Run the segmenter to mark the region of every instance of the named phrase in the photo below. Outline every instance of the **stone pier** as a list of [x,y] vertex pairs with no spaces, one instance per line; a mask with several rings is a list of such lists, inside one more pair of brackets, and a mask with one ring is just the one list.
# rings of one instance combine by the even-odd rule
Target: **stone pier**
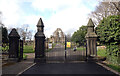
[[87,44],[87,54],[88,58],[90,56],[97,56],[97,48],[96,44],[97,36],[94,30],[95,25],[94,24],[92,20],[93,19],[89,19],[89,21],[87,25],[88,29],[87,30],[86,38]]
[[13,28],[8,37],[9,37],[9,61],[18,61],[19,59],[19,41],[20,37],[18,33],[15,28]]
[[44,62],[45,60],[45,40],[44,29],[44,25],[42,19],[40,18],[39,22],[38,20],[37,29],[37,33],[35,35],[35,58],[34,62]]

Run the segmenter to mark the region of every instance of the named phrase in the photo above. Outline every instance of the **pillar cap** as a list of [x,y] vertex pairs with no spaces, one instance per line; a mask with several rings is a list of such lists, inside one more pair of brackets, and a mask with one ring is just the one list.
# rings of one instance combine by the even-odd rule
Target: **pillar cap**
[[41,32],[37,32],[35,35],[35,37],[45,37],[45,35]]
[[20,38],[20,37],[16,29],[14,28],[13,28],[9,35],[9,37],[16,37]]
[[90,18],[88,23],[87,26],[95,27],[95,26],[91,18]]
[[38,22],[37,27],[44,27],[44,24],[41,17]]
[[[94,24],[91,18],[90,18],[88,22],[87,27],[88,27],[86,36],[84,37],[89,38],[97,38],[97,36],[94,30],[95,25]],[[89,29],[90,28],[92,27],[92,29]],[[89,31],[92,30],[94,31]]]

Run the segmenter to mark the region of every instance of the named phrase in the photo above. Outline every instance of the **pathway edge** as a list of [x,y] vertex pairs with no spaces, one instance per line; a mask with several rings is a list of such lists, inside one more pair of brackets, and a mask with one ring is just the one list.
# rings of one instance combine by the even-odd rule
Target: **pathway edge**
[[36,64],[37,63],[34,63],[22,71],[17,74],[16,76],[18,76],[30,68]]
[[105,65],[99,62],[96,62],[97,64],[107,69],[108,70],[109,70],[114,73],[120,76],[120,73],[116,71]]

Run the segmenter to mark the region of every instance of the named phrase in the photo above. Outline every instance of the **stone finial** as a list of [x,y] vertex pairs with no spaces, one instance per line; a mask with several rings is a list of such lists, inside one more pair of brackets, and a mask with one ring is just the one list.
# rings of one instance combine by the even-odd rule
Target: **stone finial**
[[38,22],[37,27],[44,27],[44,25],[41,17]]
[[95,25],[94,24],[91,18],[90,18],[88,23],[87,26],[88,27],[86,37],[85,35],[86,38],[91,37],[97,37],[97,36],[94,30]]
[[16,37],[20,38],[20,37],[16,29],[14,28],[13,28],[9,35],[9,37]]
[[95,27],[93,26],[95,26],[91,18],[90,18],[88,23],[87,26]]
[[38,32],[43,32],[44,28],[44,25],[42,19],[40,18],[38,22],[37,27]]

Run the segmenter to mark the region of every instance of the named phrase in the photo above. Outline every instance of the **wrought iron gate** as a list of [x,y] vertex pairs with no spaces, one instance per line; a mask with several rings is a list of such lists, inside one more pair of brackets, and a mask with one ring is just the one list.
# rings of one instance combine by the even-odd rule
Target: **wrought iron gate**
[[78,49],[75,51],[74,52],[73,47],[65,49],[67,48],[64,47],[66,46],[60,43],[57,43],[55,47],[54,48],[50,50],[45,53],[46,57],[46,62],[49,62],[47,63],[52,62],[64,62],[62,63],[67,62],[71,62],[84,61],[86,60],[86,46],[82,46]]

